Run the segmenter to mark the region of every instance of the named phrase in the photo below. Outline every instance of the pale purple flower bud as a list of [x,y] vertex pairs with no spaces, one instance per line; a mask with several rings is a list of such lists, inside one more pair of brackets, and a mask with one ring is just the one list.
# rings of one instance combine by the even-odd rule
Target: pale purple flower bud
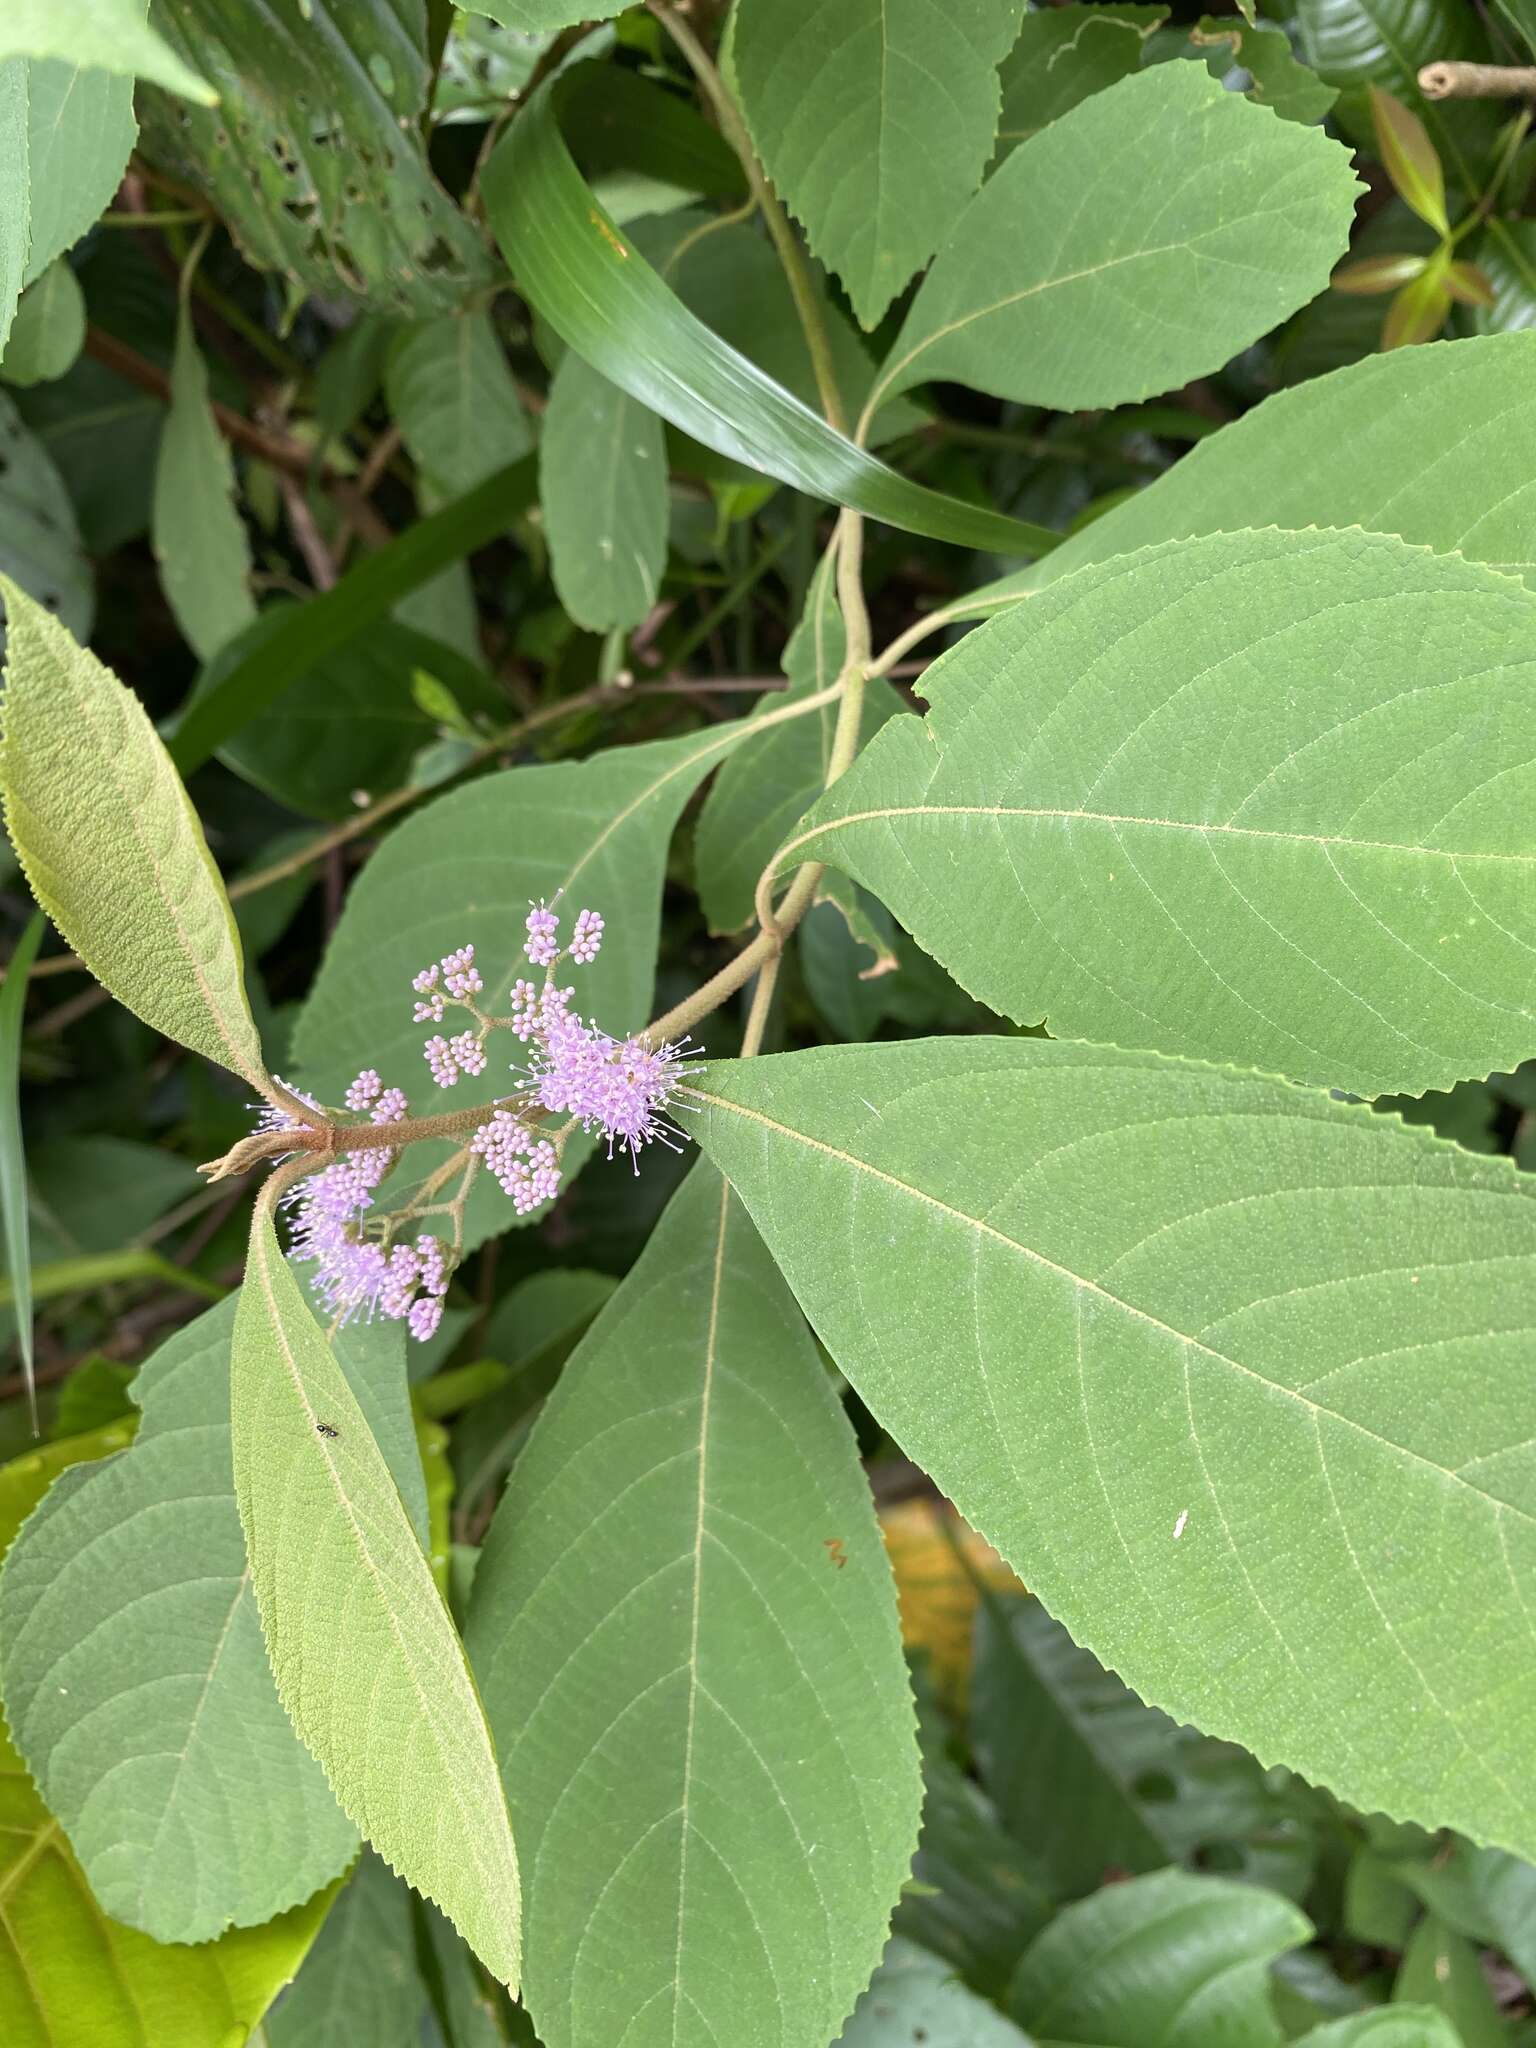
[[408,1103],[405,1092],[395,1086],[384,1090],[373,1107],[370,1120],[379,1124],[403,1120],[408,1113]]
[[481,1041],[473,1031],[466,1031],[456,1035],[448,1042],[451,1056],[463,1073],[473,1076],[482,1073],[486,1065],[486,1055]]
[[525,954],[534,965],[550,966],[559,956],[558,931],[558,917],[542,900],[532,907],[526,920],[527,940],[525,946]]
[[406,1319],[410,1335],[418,1341],[425,1342],[433,1336],[440,1324],[442,1313],[442,1300],[434,1297],[421,1297],[411,1306]]
[[454,1085],[459,1077],[460,1069],[449,1041],[439,1034],[427,1040],[424,1045],[423,1052],[433,1079],[439,1087],[446,1088]]
[[467,945],[444,957],[441,963],[447,993],[456,999],[463,1000],[482,991],[484,984],[474,964],[474,945]]
[[420,1280],[420,1263],[415,1252],[409,1246],[396,1246],[388,1256],[384,1282],[378,1297],[379,1310],[388,1318],[398,1320],[406,1316]]
[[470,1142],[472,1149],[481,1155],[520,1215],[554,1198],[559,1191],[561,1177],[555,1148],[548,1140],[536,1140],[527,1127],[508,1110],[497,1110],[489,1122],[476,1131]]
[[439,1296],[447,1292],[448,1276],[441,1240],[429,1234],[422,1234],[416,1241],[415,1254],[420,1274],[420,1284],[425,1293]]
[[510,996],[511,1025],[518,1038],[525,1042],[532,1036],[538,1025],[541,993],[531,981],[520,979],[514,982]]
[[382,1082],[378,1072],[370,1068],[362,1070],[348,1088],[344,1097],[345,1107],[354,1112],[360,1112],[367,1108],[381,1092]]
[[590,964],[598,955],[604,929],[604,921],[601,914],[584,908],[578,915],[569,954],[572,960],[581,965]]
[[413,1022],[431,1021],[440,1022],[444,1016],[445,998],[443,991],[437,986],[440,968],[435,964],[419,972],[413,979],[412,988],[425,999],[415,1005],[413,1011]]

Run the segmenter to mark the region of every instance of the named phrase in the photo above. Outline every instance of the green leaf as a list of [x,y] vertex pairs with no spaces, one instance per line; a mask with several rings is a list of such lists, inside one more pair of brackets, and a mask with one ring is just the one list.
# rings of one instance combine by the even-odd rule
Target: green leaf
[[442,1907],[492,1973],[515,1989],[519,1969],[520,1915],[517,1860],[484,1714],[458,1639],[386,1461],[276,1242],[268,1211],[258,1205],[232,1350],[231,1419],[235,1488],[257,1602],[278,1694],[302,1740],[320,1762],[339,1802],[374,1848],[413,1886]]
[[978,1616],[971,1694],[971,1735],[980,1777],[1016,1838],[1031,1845],[1058,1896],[1071,1897],[1095,1888],[1112,1868],[1145,1873],[1214,1849],[1229,1851],[1283,1816],[1252,1757],[1176,1724],[1135,1697],[1036,1602],[992,1597]]
[[[1321,291],[1348,241],[1358,185],[1340,145],[1229,92],[1197,64],[1171,62],[1125,79],[1067,113],[1011,155],[964,213],[915,296],[875,392],[882,399],[933,379],[959,381],[997,396],[1062,409],[1115,405],[1164,392],[1219,367]],[[1180,136],[1179,177],[1171,186],[1165,170],[1167,136]]]
[[240,944],[225,893],[186,791],[137,698],[12,582],[0,578],[9,621],[0,778],[6,827],[37,901],[100,982],[149,1025],[262,1088],[267,1080],[244,988]]
[[41,912],[35,913],[11,950],[0,995],[0,1222],[4,1232],[6,1277],[14,1303],[21,1366],[34,1430],[37,1422],[27,1167],[19,1107],[19,1073],[28,977],[45,928]]
[[1277,1895],[1222,1879],[1168,1871],[1106,1888],[1069,1908],[1032,1944],[1015,1979],[1010,2006],[1023,2022],[1054,2043],[1091,2043],[1104,2048],[1281,2048],[1282,2038],[1268,1999],[1267,1970],[1274,1958],[1308,1940],[1312,1926],[1296,1908]]
[[268,2048],[335,2048],[348,2039],[372,2048],[420,2048],[429,2011],[428,1996],[417,1967],[410,1891],[378,1857],[366,1851],[339,1896],[291,1992],[266,2022]]
[[863,326],[873,327],[912,276],[944,241],[979,185],[994,143],[999,107],[997,68],[1018,31],[1017,0],[956,0],[941,10],[925,0],[843,0],[833,35],[819,0],[745,0],[733,22],[732,63],[744,113],[767,174],[806,229],[811,249],[842,279]]
[[1295,2048],[1465,2048],[1460,2036],[1443,2015],[1425,2006],[1399,2006],[1381,2008],[1335,2021],[1309,2031],[1297,2043]]
[[1448,1859],[1407,1866],[1402,1876],[1447,1925],[1474,1940],[1501,1948],[1528,1983],[1536,1973],[1536,1867],[1512,1855],[1457,1841]]
[[423,6],[399,7],[394,0],[266,0],[230,8],[220,0],[155,0],[154,21],[167,41],[217,87],[221,103],[215,111],[168,105],[151,92],[140,96],[149,158],[202,190],[252,263],[284,274],[305,290],[413,319],[451,310],[495,276],[474,226],[436,182],[426,158],[421,128],[430,86]]
[[579,160],[588,177],[639,172],[656,183],[692,194],[730,199],[735,204],[745,196],[745,175],[739,159],[721,133],[689,99],[644,75],[599,58],[571,64],[561,70],[558,91],[562,121],[578,140]]
[[929,2048],[1032,2048],[1029,2039],[1019,2028],[956,1978],[950,1965],[910,1943],[899,1939],[891,1941],[881,1964],[833,2048],[906,2048],[913,2042],[926,2042]]
[[1395,189],[1412,211],[1443,236],[1449,235],[1443,166],[1423,122],[1394,95],[1372,84],[1368,94],[1377,143],[1383,164]]
[[332,590],[288,609],[269,635],[262,636],[206,696],[194,701],[180,720],[170,746],[173,761],[187,775],[330,654],[368,626],[388,617],[403,598],[502,532],[535,499],[536,465],[528,458],[493,475],[469,493],[423,519],[348,571]]
[[534,438],[489,312],[483,308],[413,324],[396,335],[385,364],[385,390],[390,409],[420,473],[440,496],[460,496],[529,452]]
[[1402,253],[1363,258],[1346,264],[1333,274],[1331,290],[1352,295],[1369,296],[1390,291],[1421,276],[1428,266],[1430,258],[1419,254]]
[[1430,1914],[1425,1917],[1409,1941],[1393,1990],[1394,2001],[1432,2006],[1449,2017],[1460,2048],[1507,2048],[1508,2032],[1495,2004],[1477,1949]]
[[15,56],[66,60],[71,65],[149,81],[203,106],[214,106],[219,94],[182,60],[166,40],[144,21],[145,7],[136,0],[73,0],[67,9],[60,9],[53,0],[8,0],[0,28],[0,59]]
[[[837,707],[832,705],[771,729],[738,750],[723,765],[705,800],[695,834],[695,873],[701,903],[713,932],[733,932],[751,921],[756,884],[775,853],[824,788]],[[825,555],[813,578],[804,613],[783,655],[789,689],[763,701],[764,707],[797,701],[835,683],[845,656],[845,633],[836,601],[833,557]],[[893,688],[878,679],[866,689],[862,718],[861,746],[902,706]]]
[[227,444],[218,430],[210,404],[207,373],[198,347],[189,305],[182,300],[171,372],[170,405],[161,438],[154,490],[152,538],[166,598],[189,645],[202,660],[208,660],[256,616],[250,588],[251,558],[244,525],[236,508],[234,467]]
[[1402,98],[1418,99],[1417,71],[1436,59],[1487,58],[1491,51],[1475,11],[1461,6],[1458,0],[1297,0],[1294,17],[1307,62],[1328,82],[1348,89],[1376,83]]
[[30,247],[30,178],[28,160],[28,114],[27,67],[21,59],[13,57],[0,63],[0,353],[6,348],[18,301],[26,280]]
[[785,859],[828,859],[871,889],[969,992],[1020,1023],[1048,1019],[1053,1034],[1235,1062],[1367,1094],[1420,1091],[1517,1065],[1536,1045],[1536,982],[1532,978],[1533,790],[1520,750],[1529,686],[1522,652],[1536,624],[1534,600],[1510,578],[1376,534],[1269,531],[1178,542],[1082,570],[970,636],[924,675],[929,718],[892,723],[813,811]]
[[[48,1813],[0,1724],[0,1885],[7,1907],[0,1929],[0,2009],[8,2019],[7,2048],[74,2048],[85,2037],[93,2048],[164,2048],[171,2039],[219,2042],[246,2038],[279,1989],[298,1969],[331,1903],[329,1890],[262,1927],[237,1931],[203,1947],[163,1946],[105,1916],[54,1818]],[[128,1427],[117,1425],[31,1452],[0,1470],[0,1555],[59,1473],[122,1448],[131,1436]]]
[[85,337],[86,316],[83,294],[71,268],[61,260],[57,260],[23,292],[0,363],[0,377],[13,386],[27,386],[63,376],[79,356]]
[[[392,619],[365,625],[343,643],[320,654],[306,672],[304,688],[288,690],[244,724],[219,752],[226,765],[283,804],[311,816],[339,821],[356,815],[359,790],[367,801],[407,782],[416,753],[436,737],[442,720],[425,707],[417,688],[418,675],[445,694],[461,720],[467,712],[494,713],[498,724],[506,720],[506,701],[481,668],[450,647]],[[294,608],[307,614],[310,603],[298,607],[272,606],[212,661],[199,679],[199,693],[220,688],[225,678],[258,658],[262,648],[288,633]]]
[[[356,1852],[356,1831],[337,1807],[320,1768],[291,1732],[268,1668],[235,1505],[230,1459],[228,1372],[236,1304],[229,1300],[176,1335],[141,1369],[131,1392],[144,1417],[133,1447],[122,1456],[77,1467],[54,1485],[15,1545],[0,1578],[0,1672],[14,1739],[107,1913],[164,1941],[202,1943],[233,1924],[254,1926],[307,1898],[341,1872]],[[404,1387],[398,1338],[391,1361]]]
[[30,186],[30,252],[26,274],[29,281],[39,277],[59,255],[79,241],[108,207],[123,177],[137,134],[131,78],[65,61],[33,60],[24,63],[27,101],[27,163]]
[[[570,908],[593,907],[608,921],[600,957],[581,974],[582,1012],[619,1034],[642,1027],[650,1007],[668,842],[683,807],[709,770],[753,728],[744,720],[690,736],[603,751],[583,761],[516,768],[480,779],[437,800],[392,832],[354,884],[294,1033],[292,1056],[306,1089],[334,1101],[360,1067],[369,1064],[418,1102],[431,1088],[420,1050],[427,1031],[411,1021],[410,981],[423,966],[465,943],[474,944],[492,1013],[505,1015],[512,982],[528,970],[521,943],[528,903],[564,892]],[[471,1193],[465,1239],[473,1244],[510,1226],[513,1213],[500,1189],[483,1175]],[[451,1106],[491,1101],[509,1090],[504,1052],[478,1077],[465,1077],[455,1086]],[[574,1145],[565,1153],[568,1176],[584,1153]],[[434,1148],[417,1146],[424,1173]]]
[[[153,1250],[129,1248],[110,1252],[63,1259],[46,1265],[33,1264],[29,1280],[34,1299],[45,1300],[104,1287],[124,1280],[153,1279],[209,1300],[221,1299],[224,1289],[186,1268],[177,1266]],[[13,1306],[13,1293],[8,1280],[0,1283],[0,1306]]]
[[891,1580],[854,1439],[792,1297],[728,1185],[698,1166],[566,1369],[516,1467],[477,1569],[468,1634],[530,1871],[527,2003],[549,2048],[591,2044],[761,2044],[827,2040],[870,1975],[916,1842],[920,1783]]
[[622,10],[615,0],[577,0],[459,0],[469,12],[487,17],[503,26],[525,33],[553,31],[584,22],[608,19]]
[[1438,337],[1451,311],[1455,299],[1446,281],[1446,263],[1433,260],[1421,275],[1402,287],[1392,300],[1382,327],[1380,347],[1383,352],[1428,342]]
[[541,87],[494,151],[481,182],[487,216],[524,294],[566,343],[602,374],[705,445],[799,488],[914,532],[1007,554],[1037,554],[1055,543],[1055,534],[911,484],[862,451],[691,316],[598,204],[577,171],[556,126],[551,94]]
[[[89,634],[94,612],[93,576],[82,549],[69,492],[42,443],[25,426],[7,395],[0,391],[0,574],[11,578],[81,639]],[[0,652],[5,646],[0,628]]]
[[1524,39],[1528,46],[1536,51],[1536,0],[1495,0],[1495,5],[1510,24]]
[[1536,332],[1450,342],[1388,361],[1374,356],[1273,396],[1190,451],[1152,484],[1066,540],[1039,568],[1000,581],[966,599],[962,615],[985,616],[1044,580],[1153,542],[1248,527],[1360,526],[1481,562],[1536,584],[1536,484],[1524,452],[1536,432]]
[[667,557],[669,499],[665,442],[661,419],[573,353],[566,352],[552,380],[540,445],[541,502],[550,549],[552,577],[564,608],[577,623],[591,631],[628,630],[645,619],[655,601]]
[[1139,70],[1148,35],[1168,17],[1167,5],[1077,4],[1031,10],[1022,18],[1016,39],[1001,66],[1002,107],[997,140],[1002,155],[1088,98]]
[[1230,18],[1206,15],[1191,31],[1191,41],[1197,48],[1215,50],[1226,44],[1234,62],[1248,72],[1251,80],[1248,96],[1259,104],[1272,107],[1282,118],[1308,124],[1321,120],[1336,103],[1338,92],[1296,59],[1287,33],[1281,28],[1257,26]]
[[[1151,1704],[1331,1786],[1358,1808],[1451,1827],[1527,1856],[1536,1845],[1536,1803],[1524,1791],[1533,1715],[1509,1680],[1534,1654],[1520,1576],[1536,1561],[1529,1440],[1536,1439],[1536,1401],[1525,1362],[1536,1312],[1531,1178],[1360,1108],[1274,1081],[1088,1046],[976,1037],[790,1054],[709,1068],[689,1127],[735,1185],[829,1351],[877,1418],[1081,1643]],[[1403,1540],[1404,1529],[1434,1529],[1433,1553]]]
[[[727,223],[697,207],[634,224],[634,243],[703,325],[813,409],[820,405],[814,367],[782,265],[764,236],[745,223]],[[825,328],[835,379],[846,413],[856,416],[869,392],[876,367],[865,344],[842,311],[820,266],[807,260],[809,287]],[[912,401],[900,400],[881,410],[870,427],[869,444],[873,446],[926,425],[926,414]],[[700,448],[695,452],[719,468],[722,459]],[[729,463],[725,467],[747,479],[751,472]]]

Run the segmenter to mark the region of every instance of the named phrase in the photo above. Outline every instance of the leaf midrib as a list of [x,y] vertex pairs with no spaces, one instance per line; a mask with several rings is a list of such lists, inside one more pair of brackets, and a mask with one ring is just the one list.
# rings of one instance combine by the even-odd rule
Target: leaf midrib
[[786,843],[779,856],[781,863],[797,848],[813,840],[862,823],[910,817],[948,817],[1021,818],[1070,824],[1079,822],[1113,827],[1135,827],[1321,847],[1441,859],[1455,866],[1461,862],[1505,863],[1524,868],[1536,868],[1536,854],[1460,851],[1418,844],[1361,839],[1343,834],[1319,834],[1238,825],[1230,822],[1187,820],[1046,806],[916,804],[872,808],[825,821]]
[[1479,1507],[1496,1515],[1507,1513],[1536,1527],[1536,1513],[1481,1490],[1456,1471],[1386,1437],[1351,1417],[1308,1398],[1306,1394],[1272,1379],[1247,1364],[1185,1332],[1023,1242],[868,1161],[752,1108],[693,1085],[680,1092],[697,1102],[739,1116],[824,1155],[934,1209],[942,1215],[999,1244],[1067,1282],[1081,1294],[1090,1294],[1111,1308],[1252,1381],[1257,1386],[1292,1403],[1318,1426],[1322,1418],[1348,1429],[1389,1453],[1470,1494]]

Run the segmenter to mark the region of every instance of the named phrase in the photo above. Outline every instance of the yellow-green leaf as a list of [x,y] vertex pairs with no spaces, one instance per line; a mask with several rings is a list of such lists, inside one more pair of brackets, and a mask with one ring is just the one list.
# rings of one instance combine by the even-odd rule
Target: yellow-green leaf
[[341,1805],[379,1854],[420,1892],[441,1906],[488,1969],[515,1989],[521,1960],[518,1865],[490,1734],[460,1642],[386,1461],[279,1248],[266,1206],[257,1207],[232,1356],[231,1419],[236,1494],[267,1648],[280,1698],[301,1738],[320,1762]]
[[268,1085],[244,985],[241,945],[225,892],[187,793],[139,700],[44,610],[8,579],[0,576],[8,633],[0,765],[5,824],[37,901],[97,978],[117,999],[154,1028],[263,1089]]

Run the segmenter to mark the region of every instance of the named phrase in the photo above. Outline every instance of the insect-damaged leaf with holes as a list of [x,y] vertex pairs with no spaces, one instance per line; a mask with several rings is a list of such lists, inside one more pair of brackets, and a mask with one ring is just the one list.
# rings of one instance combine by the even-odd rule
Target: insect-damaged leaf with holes
[[[883,398],[935,379],[958,381],[1001,397],[1064,409],[1114,405],[1168,390],[1220,366],[1322,290],[1347,243],[1358,186],[1341,145],[1225,91],[1200,65],[1171,61],[1127,78],[1078,106],[1014,151],[967,208],[919,287],[875,390]],[[1170,173],[1166,144],[1179,136],[1178,170]]]
[[245,994],[240,943],[226,895],[186,791],[138,699],[16,585],[0,577],[8,621],[0,773],[6,828],[40,905],[104,987],[151,1026],[260,1087],[265,1077],[257,1035]]
[[952,227],[981,180],[996,133],[1000,100],[997,67],[1018,30],[1018,0],[844,0],[831,17],[818,0],[742,0],[733,25],[732,64],[746,118],[765,169],[806,230],[811,248],[843,281],[862,324],[871,328]]
[[690,1173],[647,1248],[570,1360],[516,1467],[476,1576],[469,1635],[530,1872],[527,2004],[549,2048],[602,2048],[624,2034],[636,2048],[827,2041],[873,1970],[916,1842],[921,1783],[891,1579],[853,1437],[793,1298],[728,1184],[702,1163]]
[[231,1423],[235,1489],[267,1651],[281,1701],[300,1736],[321,1764],[342,1808],[390,1866],[444,1910],[491,1973],[515,1990],[520,1967],[520,1910],[517,1860],[486,1720],[459,1641],[387,1463],[276,1241],[267,1207],[258,1205],[235,1325],[231,1377]]
[[1377,534],[1268,530],[1165,545],[1079,571],[981,628],[924,675],[929,719],[891,722],[811,815],[791,857],[829,860],[861,880],[971,993],[1022,1023],[1047,1019],[1052,1033],[1234,1062],[1367,1094],[1422,1091],[1516,1065],[1536,1048],[1536,771],[1529,706],[1536,683],[1536,597],[1508,577]]
[[[228,1371],[236,1304],[229,1300],[171,1338],[139,1372],[132,1389],[144,1421],[124,1455],[76,1468],[57,1482],[17,1539],[0,1576],[0,1674],[12,1735],[107,1912],[163,1941],[205,1942],[232,1924],[257,1925],[336,1878],[356,1853],[357,1834],[283,1714],[267,1663],[234,1497],[230,1457]],[[341,1334],[336,1355],[423,1527],[422,1482],[406,1398],[402,1333],[397,1325],[357,1323]]]
[[204,109],[141,92],[145,150],[151,162],[200,187],[253,263],[285,273],[307,290],[416,319],[452,309],[494,276],[478,235],[433,177],[419,131],[432,77],[425,41],[426,9],[385,0],[268,0],[232,7],[219,0],[178,0],[174,7],[157,3],[154,20],[165,39],[218,90],[219,106]]
[[1000,70],[1002,101],[997,140],[1000,157],[1079,103],[1140,69],[1148,35],[1168,17],[1166,5],[1082,4],[1070,3],[1026,13]]
[[1463,1832],[1530,1857],[1536,1849],[1536,1796],[1526,1764],[1536,1732],[1536,1628],[1525,1588],[1536,1554],[1536,1183],[1503,1160],[1480,1158],[1385,1117],[1281,1082],[1094,1046],[972,1038],[820,1050],[710,1067],[690,1127],[737,1189],[826,1346],[873,1413],[1072,1634],[1152,1704],[1329,1785],[1356,1806]]

